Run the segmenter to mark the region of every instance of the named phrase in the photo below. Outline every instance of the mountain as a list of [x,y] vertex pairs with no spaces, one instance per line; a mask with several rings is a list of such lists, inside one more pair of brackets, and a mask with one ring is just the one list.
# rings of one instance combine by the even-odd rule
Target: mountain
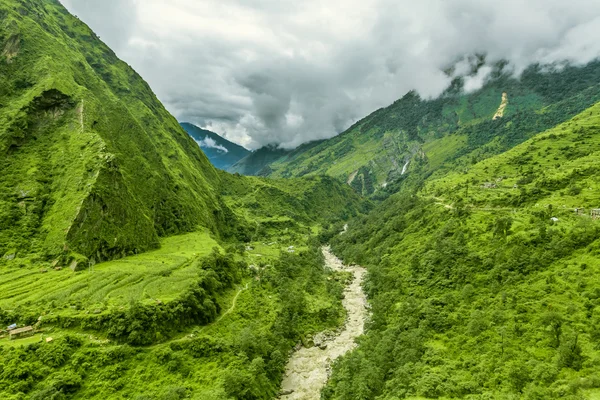
[[84,24],[65,10],[58,1],[34,1],[22,2],[5,0],[0,3],[0,47],[2,51],[0,67],[0,256],[12,258],[16,255],[36,254],[43,259],[55,260],[61,264],[97,262],[158,247],[158,237],[195,230],[201,225],[219,236],[227,226],[222,219],[224,214],[218,195],[219,175],[196,144],[165,109],[148,86],[133,69],[123,62]]
[[[0,399],[185,399],[274,398],[278,392],[286,361],[295,344],[319,331],[333,331],[343,324],[345,315],[341,299],[347,277],[325,267],[318,235],[332,223],[365,212],[361,198],[346,185],[328,176],[285,180],[231,175],[214,168],[196,143],[164,108],[144,81],[56,0],[0,0],[0,277]],[[33,336],[13,338],[20,332]]]
[[233,173],[238,173],[244,175],[267,175],[269,171],[262,171],[265,167],[288,154],[290,151],[285,149],[281,149],[274,145],[268,145],[248,154],[248,155],[227,169],[228,172]]
[[214,166],[222,170],[226,170],[240,160],[250,154],[250,151],[241,146],[227,140],[213,132],[199,128],[193,124],[187,123],[180,123],[185,130],[196,142]]
[[369,329],[356,350],[334,365],[333,373],[324,394],[325,399],[356,399],[436,398],[523,398],[534,399],[595,398],[599,392],[600,358],[600,265],[599,182],[596,175],[600,169],[600,106],[600,102],[575,117],[500,154],[461,168],[430,176],[419,187],[392,195],[366,216],[350,222],[345,235],[330,234],[334,250],[345,257],[345,261],[368,266],[370,279],[367,289],[373,313]]
[[[413,93],[363,119],[337,138],[306,144],[292,151],[268,146],[236,162],[238,171],[266,176],[245,176],[216,169],[194,141],[158,101],[147,84],[56,0],[0,0],[0,327],[19,327],[0,331],[0,399],[271,399],[283,396],[281,382],[297,373],[327,378],[321,397],[328,400],[471,399],[594,399],[600,397],[600,115],[599,62],[580,67],[529,68],[518,81],[500,63],[483,89],[467,94],[460,79],[438,99],[425,100]],[[348,264],[364,265],[368,272],[363,285],[321,248],[327,244]],[[300,342],[307,352],[295,354],[315,361],[315,369],[286,372],[286,364]],[[347,313],[344,304],[366,315],[359,292],[367,292],[370,317],[354,347],[351,339],[364,328]],[[337,338],[353,349],[327,367],[319,359],[340,349]],[[306,387],[298,387],[292,394],[302,396]]]
[[277,163],[281,163],[294,158],[299,155],[324,141],[314,141],[303,144],[295,149],[284,149],[274,145],[267,145],[249,154],[243,159],[239,161],[228,169],[228,172],[251,176],[269,176],[273,174],[272,165]]
[[469,164],[506,150],[534,135],[569,119],[600,100],[600,61],[595,61],[583,67],[569,66],[549,70],[538,66],[529,67],[518,80],[499,63],[489,81],[479,90],[472,93],[464,93],[464,79],[456,79],[451,87],[437,99],[421,99],[414,91],[387,107],[376,111],[336,137],[298,151],[291,157],[287,154],[268,165],[267,174],[274,177],[291,177],[325,174],[344,180],[362,193],[367,194],[382,190],[388,185],[417,172],[424,176],[442,167],[455,168],[456,163]]

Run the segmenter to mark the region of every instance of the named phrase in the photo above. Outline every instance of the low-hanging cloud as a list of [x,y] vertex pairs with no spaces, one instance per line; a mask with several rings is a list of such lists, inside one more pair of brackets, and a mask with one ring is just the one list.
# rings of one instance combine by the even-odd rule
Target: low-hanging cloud
[[[485,54],[488,65],[506,59],[517,74],[532,63],[586,63],[600,56],[600,3],[587,0],[425,0],[417,2],[406,0],[307,0],[300,2],[268,0],[114,0],[99,2],[92,0],[63,0],[64,4],[87,23],[148,81],[164,104],[179,120],[192,122],[221,134],[228,139],[251,148],[273,143],[289,148],[308,141],[332,137],[371,112],[394,101],[413,88],[424,97],[437,97],[452,80],[444,71],[454,66],[455,73],[467,74],[474,54]],[[467,90],[477,90],[487,79],[490,68],[482,68],[478,74],[467,79]]]
[[202,140],[195,140],[198,145],[202,148],[213,148],[218,150],[224,153],[228,153],[228,149],[221,145],[217,144],[215,140],[209,137],[206,137]]

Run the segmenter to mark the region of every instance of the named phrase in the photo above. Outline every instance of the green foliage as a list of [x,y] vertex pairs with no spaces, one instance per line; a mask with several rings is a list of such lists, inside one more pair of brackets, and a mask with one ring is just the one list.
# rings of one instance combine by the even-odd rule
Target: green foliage
[[[476,164],[470,167],[432,176],[414,191],[394,194],[378,205],[369,215],[350,222],[349,232],[332,238],[333,249],[347,260],[369,266],[369,276],[366,285],[373,313],[368,332],[361,340],[357,349],[336,363],[332,377],[323,395],[327,399],[467,398],[584,398],[590,389],[600,387],[598,364],[600,358],[597,329],[600,270],[597,255],[600,244],[600,225],[589,217],[589,210],[598,206],[594,173],[598,167],[600,136],[596,128],[600,105],[596,105],[567,123],[535,137],[509,151]],[[587,209],[579,214],[573,211],[575,207]]]
[[[234,308],[214,323],[206,325],[215,315],[207,312],[197,294],[211,295],[215,305],[222,301],[214,290],[226,290],[225,282],[235,283],[237,267],[232,257],[213,253],[201,262],[203,281],[196,284],[179,299],[160,306],[135,304],[127,311],[106,316],[91,316],[85,331],[69,329],[69,333],[51,341],[18,346],[0,345],[0,395],[19,394],[26,398],[146,398],[158,399],[197,398],[226,399],[233,397],[248,399],[271,399],[277,393],[287,356],[293,346],[306,335],[338,326],[344,318],[339,295],[344,285],[323,269],[323,257],[315,241],[307,251],[296,254],[284,253],[262,266],[259,275],[240,291]],[[104,328],[111,341],[90,340],[91,335],[102,334]],[[173,340],[163,340],[166,336],[185,329],[186,333]],[[156,341],[156,332],[161,332],[164,338],[148,348],[138,346]],[[54,334],[59,334],[54,324]]]
[[15,248],[17,259],[33,255],[43,259],[70,262],[66,254],[74,251],[98,262],[144,251],[159,246],[158,237],[192,231],[201,226],[209,228],[217,235],[235,221],[225,221],[223,206],[218,199],[219,179],[216,172],[194,142],[160,103],[145,82],[98,39],[88,27],[71,15],[56,1],[26,1],[3,0],[0,4],[0,48],[10,48],[10,60],[0,59],[0,172],[0,254]]

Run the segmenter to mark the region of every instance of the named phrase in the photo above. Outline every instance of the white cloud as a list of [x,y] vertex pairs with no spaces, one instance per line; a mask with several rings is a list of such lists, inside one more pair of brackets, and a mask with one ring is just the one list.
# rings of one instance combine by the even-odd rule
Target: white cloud
[[209,137],[205,137],[204,139],[200,141],[196,140],[196,143],[202,148],[212,148],[216,149],[225,153],[228,153],[228,149],[221,145],[217,144],[215,140]]
[[[490,64],[505,58],[518,73],[531,63],[569,62],[582,64],[600,56],[600,2],[587,0],[423,0],[418,2],[406,0],[307,0],[301,1],[251,0],[114,0],[64,0],[65,4],[85,21],[146,79],[170,111],[180,120],[193,121],[218,132],[228,139],[253,148],[273,142],[290,148],[306,141],[331,137],[379,107],[387,105],[414,88],[424,97],[435,97],[447,87],[450,78],[441,71],[456,63],[456,71],[466,71],[470,66],[469,56],[485,53]],[[471,91],[484,83],[489,69],[485,68],[478,75],[467,79]]]

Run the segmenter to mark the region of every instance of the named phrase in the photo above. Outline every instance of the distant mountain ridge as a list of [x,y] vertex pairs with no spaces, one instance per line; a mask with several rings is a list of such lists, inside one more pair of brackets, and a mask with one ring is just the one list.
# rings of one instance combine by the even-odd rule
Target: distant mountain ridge
[[228,172],[254,176],[261,175],[268,175],[271,170],[263,171],[268,165],[286,156],[291,151],[289,150],[279,148],[275,145],[267,145],[247,155],[247,156],[228,168]]
[[219,169],[226,170],[234,164],[251,153],[250,151],[241,146],[230,141],[211,131],[200,128],[193,124],[185,122],[180,124],[183,128],[196,142],[214,166]]
[[235,173],[239,173],[243,175],[264,176],[268,176],[274,172],[269,165],[276,163],[287,162],[294,160],[299,155],[313,147],[325,141],[322,140],[318,141],[305,143],[294,149],[286,149],[280,148],[275,144],[266,145],[252,152],[229,168],[227,172]]
[[571,118],[600,100],[600,61],[594,61],[582,67],[569,66],[551,71],[541,66],[530,66],[518,80],[499,63],[485,85],[477,91],[465,93],[463,78],[457,78],[438,99],[423,99],[415,92],[410,92],[389,106],[378,110],[356,123],[346,131],[330,139],[304,145],[292,151],[269,152],[269,157],[259,156],[258,151],[240,162],[246,165],[234,172],[280,178],[316,175],[330,175],[350,184],[360,193],[369,194],[385,189],[390,184],[418,174],[425,176],[441,169],[453,169],[459,164],[465,165],[479,161],[507,150],[531,137]]

